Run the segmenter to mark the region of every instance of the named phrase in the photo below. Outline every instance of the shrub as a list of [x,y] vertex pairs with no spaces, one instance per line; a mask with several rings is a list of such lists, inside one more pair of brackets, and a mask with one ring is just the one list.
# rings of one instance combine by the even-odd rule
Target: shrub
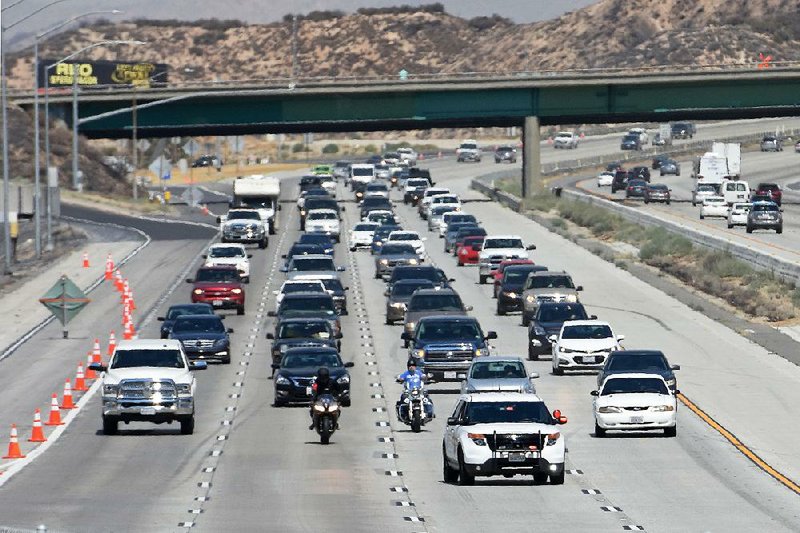
[[378,150],[376,146],[371,144],[364,146],[364,152],[372,154],[377,153]]
[[333,143],[330,143],[325,145],[322,149],[322,153],[325,154],[335,154],[339,152],[339,148],[337,144]]
[[303,143],[296,143],[292,145],[292,153],[297,153],[301,152],[306,151],[306,145]]

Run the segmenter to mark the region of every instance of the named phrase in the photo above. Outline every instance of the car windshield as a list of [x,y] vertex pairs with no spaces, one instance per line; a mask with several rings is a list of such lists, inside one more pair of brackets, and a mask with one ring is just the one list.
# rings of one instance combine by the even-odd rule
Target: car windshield
[[702,184],[697,186],[697,192],[716,192],[716,190],[714,186],[709,184]]
[[522,285],[525,281],[530,273],[536,270],[528,269],[506,268],[503,270],[504,274],[504,282],[510,284],[515,284]]
[[411,178],[407,180],[406,184],[408,188],[422,187],[426,187],[430,184],[427,179],[415,178]]
[[388,192],[388,188],[385,184],[379,183],[372,183],[367,185],[366,189],[367,191],[376,192]]
[[172,349],[116,349],[110,367],[112,369],[144,367],[177,368],[185,368],[180,350]]
[[260,221],[260,216],[258,212],[254,211],[229,211],[227,218],[229,220],[253,220]]
[[415,251],[412,245],[408,244],[391,243],[387,243],[382,246],[380,253],[380,255],[390,255],[411,254],[415,254]]
[[414,233],[394,233],[390,235],[390,241],[411,241],[420,240],[419,234]]
[[637,134],[628,134],[624,136],[623,141],[638,141],[639,139],[639,135]]
[[321,280],[323,285],[327,291],[339,292],[343,292],[344,288],[341,282],[338,278],[327,278]]
[[305,313],[321,313],[332,315],[336,312],[331,298],[285,298],[280,305],[280,314]]
[[499,147],[498,147],[497,151],[501,152],[508,151],[513,151],[514,149],[513,147],[509,146],[501,146]]
[[316,244],[326,248],[332,248],[332,243],[329,237],[325,235],[313,234],[302,234],[297,242],[299,244]]
[[427,280],[420,280],[413,282],[395,283],[392,289],[392,296],[397,297],[409,296],[416,290],[420,288],[433,288],[433,284]]
[[364,168],[366,167],[351,167],[351,171],[353,176],[360,176],[358,177],[368,176],[372,177],[374,173],[374,168],[372,167]]
[[526,288],[540,289],[545,288],[555,288],[574,289],[575,287],[570,277],[565,275],[549,275],[547,276],[532,276],[527,280]]
[[638,378],[611,378],[607,380],[602,389],[601,396],[605,396],[615,394],[638,393],[653,393],[667,395],[668,391],[664,381],[658,378],[651,378],[642,377]]
[[436,283],[446,280],[447,279],[442,270],[431,267],[420,267],[422,268],[408,267],[405,268],[401,267],[394,270],[392,280],[396,281],[404,279],[424,279]]
[[353,231],[362,232],[374,232],[378,227],[378,225],[373,223],[361,223],[354,226]]
[[223,333],[225,329],[220,318],[216,317],[200,318],[182,318],[177,319],[172,330],[173,333],[189,333],[193,332],[204,333]]
[[483,336],[481,331],[477,323],[472,321],[424,320],[419,323],[417,336],[418,340],[430,341],[454,339],[465,340],[482,340]]
[[331,258],[307,258],[299,257],[292,260],[292,264],[291,271],[335,271],[335,266]]
[[513,401],[502,401],[500,402],[472,402],[468,403],[464,413],[464,423],[469,424],[496,423],[536,423],[554,425],[556,422],[548,411],[544,402],[534,401],[519,402]]
[[214,314],[213,308],[209,306],[203,305],[198,307],[186,308],[177,307],[175,308],[170,308],[166,316],[167,319],[172,320],[184,315],[210,315]]
[[453,196],[447,195],[449,196],[438,196],[432,199],[432,203],[436,204],[441,203],[458,203],[459,201],[458,197],[457,196]]
[[240,282],[240,277],[238,273],[235,269],[231,268],[232,269],[202,269],[198,270],[195,280],[198,282]]
[[473,363],[470,372],[470,377],[474,379],[526,378],[527,376],[524,365],[521,361],[483,361]]
[[521,239],[515,238],[493,238],[491,239],[486,239],[484,242],[484,249],[505,248],[522,248],[524,247]]
[[462,143],[460,146],[461,149],[475,150],[477,149],[477,145],[473,143]]
[[779,211],[778,205],[774,204],[756,204],[752,206],[752,211],[759,212],[775,212]]
[[661,354],[647,354],[643,355],[627,354],[624,352],[616,352],[611,358],[608,369],[614,371],[619,371],[636,372],[649,370],[664,371],[669,369],[665,359]]
[[278,338],[282,339],[309,338],[326,340],[331,338],[330,327],[327,322],[294,322],[286,324],[282,324],[278,333]]
[[586,324],[582,325],[565,326],[560,337],[563,339],[604,339],[612,337],[612,333],[610,327],[607,325],[595,324]]
[[570,304],[568,305],[549,306],[545,305],[540,307],[538,315],[538,320],[541,322],[562,322],[570,320],[584,320],[588,318],[583,306],[575,304]]
[[339,357],[333,353],[310,353],[306,354],[289,354],[284,357],[281,363],[281,367],[286,368],[293,368],[316,367],[314,368],[326,367],[330,368],[342,366]]
[[448,223],[465,222],[470,222],[474,223],[478,221],[475,216],[470,214],[464,214],[453,212],[454,214],[445,217]]
[[454,294],[429,294],[425,295],[418,295],[414,296],[409,304],[408,311],[461,311],[463,308],[460,298]]
[[232,258],[245,257],[246,255],[245,251],[241,247],[235,246],[226,246],[224,247],[212,247],[209,251],[209,257],[214,258]]
[[336,220],[339,218],[335,212],[319,211],[314,212],[309,212],[307,216],[308,220]]
[[399,226],[390,226],[382,226],[375,230],[374,234],[374,238],[377,240],[382,239],[386,237],[393,231],[399,229]]
[[389,209],[391,209],[391,203],[385,197],[381,196],[375,197],[368,197],[363,200],[362,205],[362,209],[368,207],[385,206]]
[[289,293],[302,292],[323,292],[323,287],[320,282],[315,280],[315,281],[295,283],[285,283],[281,291],[285,294]]

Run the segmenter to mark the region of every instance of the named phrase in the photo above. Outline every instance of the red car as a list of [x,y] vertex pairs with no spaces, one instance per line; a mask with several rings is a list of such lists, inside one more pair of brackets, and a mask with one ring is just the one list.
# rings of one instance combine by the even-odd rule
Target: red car
[[214,267],[203,267],[197,270],[195,278],[186,279],[187,283],[193,284],[191,303],[207,303],[216,309],[236,309],[238,315],[245,315],[245,293],[238,270],[233,266],[216,266]]
[[484,236],[467,236],[462,243],[456,250],[457,262],[458,266],[463,266],[467,264],[477,264],[479,261],[479,254],[482,249],[484,238]]
[[493,298],[497,298],[503,277],[503,271],[506,266],[521,264],[533,264],[534,262],[529,259],[511,259],[509,260],[505,260],[499,263],[498,267],[491,275],[493,279]]
[[782,201],[782,191],[779,185],[775,183],[759,183],[755,194],[760,195],[766,195],[770,196],[775,203],[780,206]]

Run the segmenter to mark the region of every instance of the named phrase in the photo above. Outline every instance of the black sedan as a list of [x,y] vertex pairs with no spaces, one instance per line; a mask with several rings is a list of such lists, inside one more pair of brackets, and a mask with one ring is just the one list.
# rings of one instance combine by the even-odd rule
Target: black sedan
[[291,318],[279,321],[275,328],[275,333],[267,333],[265,338],[273,340],[271,351],[273,364],[279,364],[283,356],[289,349],[301,347],[327,347],[339,349],[340,345],[341,333],[336,334],[328,320],[320,318]]
[[581,303],[566,303],[542,302],[530,322],[528,332],[528,357],[532,360],[537,360],[541,354],[550,353],[552,349],[549,337],[553,335],[558,335],[565,321],[572,320],[586,320],[590,318],[594,319],[596,316],[589,317]]
[[234,332],[232,328],[225,328],[220,317],[215,315],[182,315],[175,320],[169,338],[179,340],[183,346],[186,356],[190,359],[200,359],[204,360],[212,359],[228,365],[231,361],[230,342],[229,334]]
[[182,304],[170,306],[165,316],[156,318],[163,323],[160,329],[160,335],[162,339],[168,339],[174,323],[177,318],[184,315],[214,315],[214,310],[211,304],[205,303],[196,303],[192,304]]
[[517,159],[517,155],[516,150],[514,147],[507,145],[500,145],[495,151],[494,155],[495,163],[508,162],[512,163],[516,163]]
[[322,366],[329,369],[331,379],[335,380],[341,392],[339,399],[343,406],[349,406],[351,402],[350,395],[350,376],[347,370],[355,365],[351,362],[344,363],[336,349],[323,347],[305,347],[303,348],[292,348],[286,351],[279,364],[272,364],[272,368],[276,371],[274,378],[274,406],[278,407],[290,404],[308,404],[311,399],[313,382],[318,371]]
[[628,198],[644,198],[647,185],[646,181],[638,179],[632,179],[627,182],[625,197]]

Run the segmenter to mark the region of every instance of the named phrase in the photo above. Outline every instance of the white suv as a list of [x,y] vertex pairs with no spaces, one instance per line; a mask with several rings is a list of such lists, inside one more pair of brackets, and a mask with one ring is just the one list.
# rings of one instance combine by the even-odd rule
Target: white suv
[[196,381],[191,371],[207,369],[206,361],[189,362],[180,341],[173,339],[142,339],[121,342],[116,348],[108,366],[101,363],[92,363],[89,368],[99,372],[105,372],[102,379],[102,417],[104,434],[111,435],[117,432],[119,422],[144,421],[158,424],[179,421],[181,434],[192,434],[194,430]]
[[332,209],[314,209],[309,211],[306,216],[305,229],[306,233],[321,233],[326,235],[336,242],[340,242],[340,223],[338,213]]
[[554,139],[554,149],[574,149],[578,147],[578,136],[573,132],[559,132]]
[[525,246],[521,237],[516,235],[493,235],[485,237],[482,249],[479,254],[479,283],[484,284],[486,280],[498,267],[503,260],[512,259],[529,259],[528,250],[535,250],[535,245]]
[[250,264],[249,259],[253,255],[248,253],[242,244],[234,243],[227,243],[223,244],[214,244],[209,247],[206,254],[203,255],[204,260],[204,265],[209,267],[225,265],[230,265],[235,266],[243,283],[249,283],[250,277]]
[[531,393],[486,393],[468,394],[460,397],[452,414],[447,420],[443,441],[443,477],[445,482],[472,486],[476,476],[495,476],[533,475],[535,483],[541,484],[550,479],[551,484],[564,484],[565,438],[559,431],[558,425],[567,423],[567,419],[557,410],[551,414],[542,399]]
[[598,370],[603,367],[610,352],[622,349],[620,341],[624,340],[624,335],[615,335],[608,322],[597,320],[576,320],[564,322],[558,336],[554,335],[548,337],[552,344],[552,364],[553,374],[562,375],[564,370]]

